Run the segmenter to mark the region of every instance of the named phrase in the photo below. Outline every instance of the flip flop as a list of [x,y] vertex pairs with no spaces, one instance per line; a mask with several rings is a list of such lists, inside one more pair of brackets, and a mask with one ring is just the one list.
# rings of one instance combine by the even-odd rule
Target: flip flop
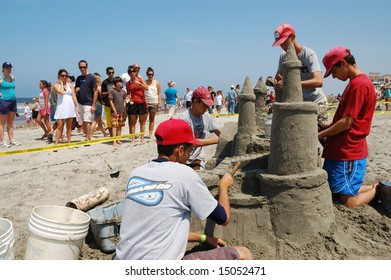
[[50,132],[47,136],[47,140],[49,144],[53,142],[53,134],[51,133]]

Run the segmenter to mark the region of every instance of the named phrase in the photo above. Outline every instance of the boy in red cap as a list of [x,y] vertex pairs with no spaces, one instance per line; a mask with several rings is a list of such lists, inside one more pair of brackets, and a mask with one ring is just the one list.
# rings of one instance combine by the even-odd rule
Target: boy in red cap
[[318,105],[318,124],[321,129],[324,125],[328,123],[328,112],[327,98],[322,90],[323,82],[321,68],[315,52],[311,49],[298,43],[296,39],[295,29],[289,24],[283,24],[278,26],[274,33],[275,40],[272,46],[280,46],[284,51],[280,56],[277,73],[276,72],[275,79],[277,82],[274,89],[281,91],[283,90],[282,71],[282,63],[289,45],[292,42],[298,57],[302,65],[300,71],[301,83],[303,96],[303,100],[314,102]]
[[331,124],[317,135],[319,139],[327,137],[322,156],[325,158],[324,167],[328,174],[328,180],[332,193],[338,193],[340,199],[346,206],[350,208],[362,205],[370,202],[375,197],[377,185],[362,185],[365,173],[368,154],[368,150],[366,138],[369,134],[376,103],[376,93],[372,82],[369,77],[364,74],[356,64],[355,58],[351,54],[349,50],[344,47],[340,46],[330,50],[323,59],[323,63],[326,69],[325,78],[330,75],[334,78],[344,81],[349,79],[349,83],[343,93],[338,107]]
[[[230,219],[230,204],[228,196],[228,189],[234,183],[231,174],[225,174],[219,182],[219,198],[217,202],[197,173],[185,164],[194,148],[203,144],[194,137],[191,127],[184,120],[170,119],[160,124],[157,128],[155,134],[159,157],[150,162],[133,170],[130,175],[126,189],[124,210],[121,222],[120,239],[116,249],[116,259],[122,260],[135,259],[156,260],[205,259],[251,259],[251,252],[246,248],[241,246],[216,248],[212,250],[193,253],[184,256],[188,239],[194,238],[194,234],[189,234],[191,213],[193,213],[201,220],[209,218],[221,225],[227,225]],[[202,235],[199,240],[201,243],[208,242],[208,237]]]
[[[192,129],[196,139],[203,143],[204,146],[207,145],[217,144],[221,131],[218,126],[214,118],[207,112],[209,107],[215,104],[212,98],[211,94],[207,89],[203,87],[199,87],[193,92],[192,101],[192,107],[179,115],[179,118],[189,123]],[[203,163],[205,158],[204,152],[202,147],[197,147],[187,162],[187,164],[195,170],[199,170],[204,169]],[[206,138],[206,133],[208,132],[215,133],[217,137],[210,138]]]

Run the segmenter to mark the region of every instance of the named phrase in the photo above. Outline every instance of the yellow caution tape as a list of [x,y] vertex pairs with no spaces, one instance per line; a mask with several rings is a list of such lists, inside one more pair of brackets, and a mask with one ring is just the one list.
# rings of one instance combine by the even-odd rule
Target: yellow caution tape
[[[375,111],[374,114],[391,114],[391,111]],[[333,113],[335,112],[331,113],[329,111],[328,116],[334,116],[335,113]]]
[[[391,102],[380,101],[376,101],[377,106],[378,105],[385,104],[391,104]],[[336,103],[328,103],[328,107],[331,108],[337,108],[338,106],[338,102],[337,105],[333,105]]]
[[127,138],[131,138],[143,135],[145,133],[138,133],[134,134],[124,135],[112,137],[107,137],[96,139],[85,141],[74,142],[54,145],[38,147],[36,148],[32,148],[19,150],[15,150],[3,152],[0,152],[0,156],[4,156],[18,154],[37,152],[45,151],[62,149],[71,147],[80,146],[86,146],[91,144],[95,144],[113,141],[114,140],[118,140]]
[[222,116],[239,116],[239,114],[211,114],[211,116],[219,117]]

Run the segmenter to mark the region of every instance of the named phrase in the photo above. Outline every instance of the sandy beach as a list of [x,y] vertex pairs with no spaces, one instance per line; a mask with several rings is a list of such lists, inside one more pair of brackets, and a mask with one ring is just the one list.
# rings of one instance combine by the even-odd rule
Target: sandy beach
[[[64,205],[69,201],[103,186],[110,190],[110,196],[106,204],[123,198],[125,185],[130,171],[156,157],[156,145],[153,139],[148,139],[144,145],[137,142],[133,145],[126,139],[121,147],[113,147],[111,142],[60,149],[56,152],[46,151],[0,156],[0,216],[12,221],[15,234],[14,253],[17,260],[23,260],[29,234],[28,223],[33,207],[43,205]],[[274,240],[275,243],[264,246],[270,251],[254,252],[255,258],[272,259],[391,259],[391,219],[379,207],[366,205],[355,209],[348,209],[341,205],[334,205],[335,221],[328,233],[318,236],[315,241],[300,248],[282,240]],[[390,179],[391,163],[391,152],[387,149],[389,137],[391,132],[390,121],[391,116],[387,114],[375,114],[371,134],[368,138],[369,148],[369,158],[365,182],[370,183]],[[15,129],[15,138],[23,145],[5,150],[1,148],[0,152],[39,147],[48,145],[45,141],[39,140],[42,134],[42,130]],[[82,248],[81,259],[111,259],[112,254],[102,253],[93,242],[86,242]],[[225,122],[237,121],[237,117],[222,116],[216,119],[222,129]],[[207,157],[211,158],[214,154],[216,146],[208,146],[206,150]],[[121,172],[117,178],[110,178],[111,167],[107,164]],[[73,135],[71,141],[84,141],[82,135]],[[167,115],[157,115],[157,123],[167,119]],[[102,138],[102,134],[97,134],[94,139]],[[126,126],[122,134],[129,133]],[[229,244],[234,244],[234,240],[228,240]]]

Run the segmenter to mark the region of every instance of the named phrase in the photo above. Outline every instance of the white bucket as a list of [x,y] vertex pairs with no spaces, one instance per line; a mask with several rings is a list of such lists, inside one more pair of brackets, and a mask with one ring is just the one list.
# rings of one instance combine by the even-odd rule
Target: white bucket
[[25,259],[30,260],[78,260],[84,240],[88,233],[90,217],[89,215],[79,210],[61,206],[46,205],[48,206],[38,206],[33,209],[29,224],[29,231],[30,231],[25,254]]
[[2,218],[0,218],[0,260],[13,260],[14,258],[14,253],[13,249],[14,241],[14,235],[12,222],[6,219]]

